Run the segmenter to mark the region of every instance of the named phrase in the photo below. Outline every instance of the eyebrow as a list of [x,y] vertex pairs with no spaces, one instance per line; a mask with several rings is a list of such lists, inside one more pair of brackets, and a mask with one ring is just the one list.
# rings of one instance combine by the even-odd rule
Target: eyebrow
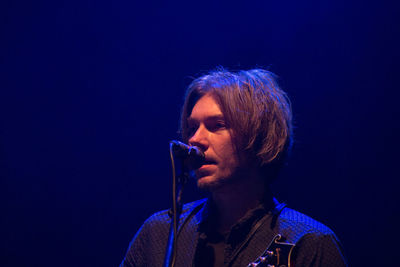
[[[213,120],[225,120],[224,116],[222,115],[224,114],[216,114],[218,115],[214,115],[206,117],[205,121],[206,119],[206,121]],[[197,121],[193,118],[189,116],[187,119],[187,121],[188,123]]]

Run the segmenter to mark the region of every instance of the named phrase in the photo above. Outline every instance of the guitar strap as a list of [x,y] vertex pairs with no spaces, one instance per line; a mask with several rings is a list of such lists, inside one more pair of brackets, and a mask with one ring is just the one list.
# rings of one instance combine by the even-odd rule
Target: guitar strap
[[[244,247],[254,235],[259,228],[264,224],[271,214],[267,213],[253,226],[250,232],[242,243],[233,253],[231,259],[228,264],[228,267],[235,260]],[[277,202],[274,198],[274,202],[277,203],[272,211],[272,217],[270,229],[274,228],[279,215],[286,206],[286,204],[285,203],[281,203]],[[193,216],[199,212],[201,208],[205,205],[205,202],[199,205],[193,209],[181,225],[179,229],[178,230],[178,237],[186,224]]]
[[[254,235],[259,228],[264,224],[267,219],[271,214],[268,213],[262,217],[252,228],[250,232],[240,246],[234,251],[230,261],[229,260],[228,267],[235,260],[244,247]],[[278,217],[281,212],[286,205],[285,203],[280,203],[275,206],[275,207],[272,212],[272,218],[271,227],[272,229],[275,225]]]

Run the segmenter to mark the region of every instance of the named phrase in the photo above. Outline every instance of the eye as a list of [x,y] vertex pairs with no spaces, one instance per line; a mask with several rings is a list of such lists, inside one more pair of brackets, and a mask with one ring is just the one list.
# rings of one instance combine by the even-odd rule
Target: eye
[[225,121],[221,120],[222,121],[218,121],[215,123],[215,127],[219,129],[220,128],[226,128],[226,126]]
[[194,135],[198,128],[198,126],[192,123],[189,123],[187,130],[187,134],[190,138],[191,137]]
[[227,128],[227,124],[225,120],[220,120],[216,123],[221,127]]
[[216,132],[214,131],[222,130],[227,128],[226,124],[224,120],[217,120],[213,121],[209,122],[209,123],[207,128],[211,131]]

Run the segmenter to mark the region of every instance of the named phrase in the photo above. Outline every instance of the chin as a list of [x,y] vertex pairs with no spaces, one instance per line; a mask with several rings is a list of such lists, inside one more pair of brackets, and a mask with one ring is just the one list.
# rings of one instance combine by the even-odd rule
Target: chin
[[216,185],[215,181],[213,181],[212,177],[205,176],[197,179],[197,187],[201,190],[208,191],[212,191],[212,190]]
[[214,177],[204,176],[206,177],[202,177],[197,180],[197,187],[201,190],[208,192],[212,192],[217,190],[221,188],[224,184],[220,180],[216,180],[212,178]]

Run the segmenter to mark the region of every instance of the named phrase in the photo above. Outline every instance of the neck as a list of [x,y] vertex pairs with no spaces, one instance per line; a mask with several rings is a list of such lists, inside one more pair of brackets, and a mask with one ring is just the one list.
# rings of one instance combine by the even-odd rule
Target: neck
[[236,223],[250,210],[259,205],[267,193],[262,178],[250,179],[249,178],[243,182],[234,183],[226,185],[212,193],[212,197],[218,212],[218,231],[222,233],[229,231],[232,226]]

